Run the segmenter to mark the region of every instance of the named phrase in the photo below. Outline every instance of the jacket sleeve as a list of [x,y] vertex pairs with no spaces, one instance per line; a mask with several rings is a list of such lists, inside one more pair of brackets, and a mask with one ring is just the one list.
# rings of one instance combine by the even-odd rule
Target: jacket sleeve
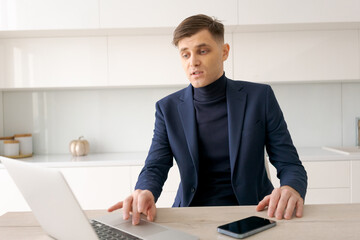
[[167,178],[169,170],[173,164],[173,155],[170,146],[167,133],[166,126],[166,121],[159,102],[156,103],[155,123],[154,132],[152,141],[150,149],[143,168],[140,173],[138,179],[135,189],[150,190],[153,194],[156,202],[160,195],[162,190],[162,187]]
[[270,162],[277,168],[277,176],[280,180],[280,185],[282,186],[287,185],[297,190],[303,199],[305,200],[307,185],[307,174],[300,160],[295,147],[294,146],[280,107],[270,86],[269,85],[267,90],[266,113],[266,150],[269,156]]

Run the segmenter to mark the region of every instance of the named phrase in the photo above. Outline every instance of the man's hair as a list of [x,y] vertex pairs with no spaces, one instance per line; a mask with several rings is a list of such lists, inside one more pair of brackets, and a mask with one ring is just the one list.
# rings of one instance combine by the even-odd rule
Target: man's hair
[[174,31],[173,36],[173,44],[177,47],[180,40],[184,38],[189,37],[203,30],[208,30],[212,36],[216,41],[223,42],[224,40],[224,25],[220,21],[216,19],[203,14],[199,14],[197,15],[191,16],[183,20],[177,27]]

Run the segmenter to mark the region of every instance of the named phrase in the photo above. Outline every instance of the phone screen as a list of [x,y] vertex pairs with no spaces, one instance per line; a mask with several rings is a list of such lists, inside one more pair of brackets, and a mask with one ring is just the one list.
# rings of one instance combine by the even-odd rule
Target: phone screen
[[244,238],[272,227],[276,225],[276,222],[268,219],[255,216],[253,216],[233,222],[223,225],[218,227],[218,232],[234,237],[239,238]]

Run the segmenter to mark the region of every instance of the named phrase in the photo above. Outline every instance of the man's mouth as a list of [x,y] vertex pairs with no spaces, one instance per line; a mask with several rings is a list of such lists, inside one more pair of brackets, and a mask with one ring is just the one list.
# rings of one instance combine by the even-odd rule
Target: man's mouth
[[203,73],[202,71],[194,71],[192,72],[191,73],[192,76],[197,76]]

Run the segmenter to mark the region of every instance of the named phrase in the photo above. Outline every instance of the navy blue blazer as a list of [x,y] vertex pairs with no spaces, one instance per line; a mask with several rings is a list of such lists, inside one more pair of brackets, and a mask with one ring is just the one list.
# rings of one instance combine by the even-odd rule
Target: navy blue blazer
[[[269,85],[227,79],[226,97],[227,101],[230,161],[231,173],[231,183],[239,205],[255,205],[273,191],[273,186],[267,176],[264,160],[264,150],[265,146],[271,162],[277,169],[277,175],[280,180],[281,185],[289,185],[298,191],[303,199],[305,198],[307,183],[307,175],[290,137],[284,117],[273,92]],[[153,193],[156,202],[161,193],[163,185],[167,178],[168,172],[175,160],[179,169],[181,180],[173,207],[189,206],[195,194],[198,183],[199,161],[198,153],[197,130],[193,100],[193,87],[189,86],[162,99],[156,103],[156,116],[154,133],[151,146],[144,167],[139,176],[135,189],[148,189]]]

